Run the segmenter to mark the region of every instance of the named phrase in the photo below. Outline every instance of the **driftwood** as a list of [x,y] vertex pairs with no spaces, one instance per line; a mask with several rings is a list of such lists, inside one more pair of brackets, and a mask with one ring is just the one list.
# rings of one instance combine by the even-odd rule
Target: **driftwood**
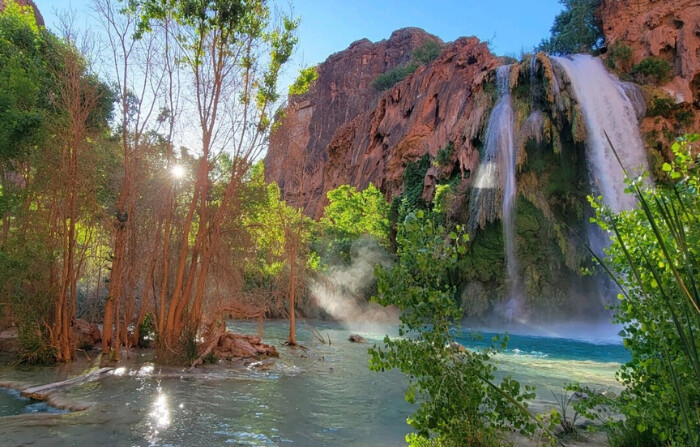
[[81,376],[76,377],[62,381],[47,384],[35,387],[28,388],[20,392],[22,396],[31,398],[37,400],[46,400],[52,392],[68,387],[73,387],[88,381],[96,379],[103,374],[112,370],[114,368],[105,367]]

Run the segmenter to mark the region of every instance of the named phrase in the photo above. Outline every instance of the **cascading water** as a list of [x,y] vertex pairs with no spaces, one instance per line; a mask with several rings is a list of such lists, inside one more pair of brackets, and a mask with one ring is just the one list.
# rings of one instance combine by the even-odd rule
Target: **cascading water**
[[[625,193],[624,173],[606,137],[606,133],[625,168],[631,176],[637,176],[642,170],[649,171],[644,146],[639,133],[637,117],[639,113],[630,97],[630,92],[635,92],[607,71],[599,58],[594,58],[588,55],[574,55],[567,57],[552,57],[552,60],[562,68],[570,79],[576,98],[581,109],[587,134],[586,145],[586,155],[591,187],[594,192],[602,195],[604,203],[616,212],[632,209],[636,204],[636,199],[631,195]],[[599,256],[604,256],[603,249],[609,245],[609,238],[595,225],[589,224],[587,228],[589,247]],[[609,304],[616,292],[615,285],[601,277],[598,282],[599,294],[603,302]]]
[[502,219],[505,244],[506,265],[508,278],[509,299],[506,305],[505,314],[508,319],[513,319],[523,308],[521,288],[519,280],[515,236],[514,208],[517,189],[515,175],[516,155],[514,137],[514,117],[511,100],[509,82],[511,65],[507,65],[497,68],[497,86],[500,97],[491,112],[486,132],[483,156],[474,184],[470,205],[470,222],[473,229],[497,218],[499,198],[501,205],[500,215]]
[[606,132],[626,170],[632,175],[637,175],[642,169],[649,171],[643,143],[639,133],[636,113],[622,83],[605,69],[599,58],[594,58],[588,55],[575,55],[567,57],[552,57],[565,71],[570,80],[579,105],[582,111],[587,134],[586,146],[588,165],[593,189],[603,195],[604,202],[616,212],[633,208],[636,204],[635,198],[625,193],[624,174],[605,136]]

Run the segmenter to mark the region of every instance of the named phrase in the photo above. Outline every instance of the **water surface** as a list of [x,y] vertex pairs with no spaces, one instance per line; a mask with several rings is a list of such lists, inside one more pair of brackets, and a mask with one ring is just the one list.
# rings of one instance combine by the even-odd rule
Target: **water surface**
[[[387,328],[347,329],[335,323],[308,322],[333,341],[331,345],[318,343],[304,324],[299,326],[298,339],[308,350],[287,348],[282,345],[287,333],[287,322],[266,322],[264,340],[278,347],[280,359],[267,370],[245,367],[232,368],[230,364],[208,365],[193,372],[187,369],[161,367],[152,363],[152,353],[138,351],[112,374],[62,393],[60,399],[97,403],[86,411],[67,414],[26,415],[0,419],[1,445],[73,446],[94,445],[127,446],[320,446],[403,446],[408,427],[405,421],[413,408],[402,399],[406,381],[399,372],[374,373],[367,369],[367,348],[373,343],[380,343]],[[537,406],[545,407],[553,401],[549,389],[558,390],[562,384],[576,381],[602,388],[615,388],[614,371],[625,358],[621,346],[613,344],[604,345],[549,337],[511,336],[510,348],[495,358],[503,372],[512,374],[522,382],[536,385],[540,396]],[[59,380],[95,367],[94,363],[84,360],[56,368],[19,369],[7,366],[0,367],[0,380],[37,384]],[[241,332],[256,333],[256,323],[229,322],[230,329]],[[347,342],[350,333],[358,333],[368,340],[367,345]],[[480,344],[463,335],[460,340],[469,347]]]

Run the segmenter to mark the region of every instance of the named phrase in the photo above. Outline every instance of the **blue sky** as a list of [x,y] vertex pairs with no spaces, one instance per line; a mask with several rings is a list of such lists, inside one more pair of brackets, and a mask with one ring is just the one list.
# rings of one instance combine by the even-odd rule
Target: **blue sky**
[[[362,38],[378,41],[389,37],[392,31],[403,27],[414,26],[422,28],[446,41],[452,41],[458,37],[474,35],[483,40],[489,40],[493,51],[500,55],[518,56],[522,49],[529,50],[548,34],[555,15],[562,10],[558,0],[460,0],[431,1],[421,0],[274,0],[274,4],[283,11],[289,11],[291,3],[295,15],[302,18],[299,33],[299,45],[295,56],[290,65],[288,78],[293,79],[298,68],[323,62],[330,54],[343,50],[352,42]],[[90,0],[35,0],[49,27],[54,27],[57,22],[56,13],[70,9],[77,11],[78,23],[90,23]]]

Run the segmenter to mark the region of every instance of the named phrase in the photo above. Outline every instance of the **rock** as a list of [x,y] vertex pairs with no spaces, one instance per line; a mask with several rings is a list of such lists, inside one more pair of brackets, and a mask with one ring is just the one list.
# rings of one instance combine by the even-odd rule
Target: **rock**
[[217,345],[212,351],[217,358],[229,360],[244,359],[253,359],[269,357],[278,357],[279,355],[274,346],[263,343],[259,337],[252,335],[245,335],[226,332],[219,339]]
[[92,349],[93,347],[101,342],[101,333],[97,325],[81,319],[75,319],[72,323],[74,337],[77,347],[81,349]]
[[8,352],[17,353],[21,351],[21,346],[18,341],[18,333],[17,328],[13,327],[8,329],[7,329],[0,332],[0,352]]
[[673,68],[673,78],[663,87],[680,102],[696,103],[696,108],[700,108],[700,53],[700,3],[696,0],[605,0],[598,9],[598,15],[602,22],[607,45],[618,42],[630,47],[633,55],[633,63],[637,64],[647,57],[653,56],[667,60]]
[[464,346],[459,343],[455,341],[454,341],[449,344],[449,346],[450,348],[455,351],[459,353],[465,353],[468,351],[467,350]]
[[[45,26],[45,23],[43,17],[40,12],[33,0],[14,0],[21,6],[31,6],[33,10],[35,18],[37,25]],[[6,7],[6,0],[0,0],[0,14],[4,11]]]
[[[478,153],[472,145],[488,103],[475,96],[484,78],[484,72],[498,65],[499,60],[490,53],[486,44],[475,38],[463,38],[446,45],[439,57],[381,94],[370,85],[378,75],[409,60],[410,52],[428,40],[440,40],[418,29],[410,28],[394,32],[388,40],[374,43],[365,40],[354,43],[346,50],[331,56],[318,67],[319,78],[306,94],[290,98],[290,103],[280,127],[272,134],[265,164],[267,180],[277,182],[286,200],[295,206],[304,205],[306,214],[316,218],[322,214],[327,192],[345,183],[363,189],[371,182],[391,198],[402,191],[402,174],[407,162],[417,160],[429,151],[433,156],[451,140],[455,144],[454,159],[464,174],[478,165]],[[424,196],[431,196],[437,179],[443,174],[452,172],[452,164],[445,169],[430,173]],[[307,170],[301,194],[290,183],[302,162]],[[301,150],[303,157],[291,157]]]
[[362,336],[358,335],[350,335],[348,339],[350,342],[357,343],[365,343],[366,341]]

